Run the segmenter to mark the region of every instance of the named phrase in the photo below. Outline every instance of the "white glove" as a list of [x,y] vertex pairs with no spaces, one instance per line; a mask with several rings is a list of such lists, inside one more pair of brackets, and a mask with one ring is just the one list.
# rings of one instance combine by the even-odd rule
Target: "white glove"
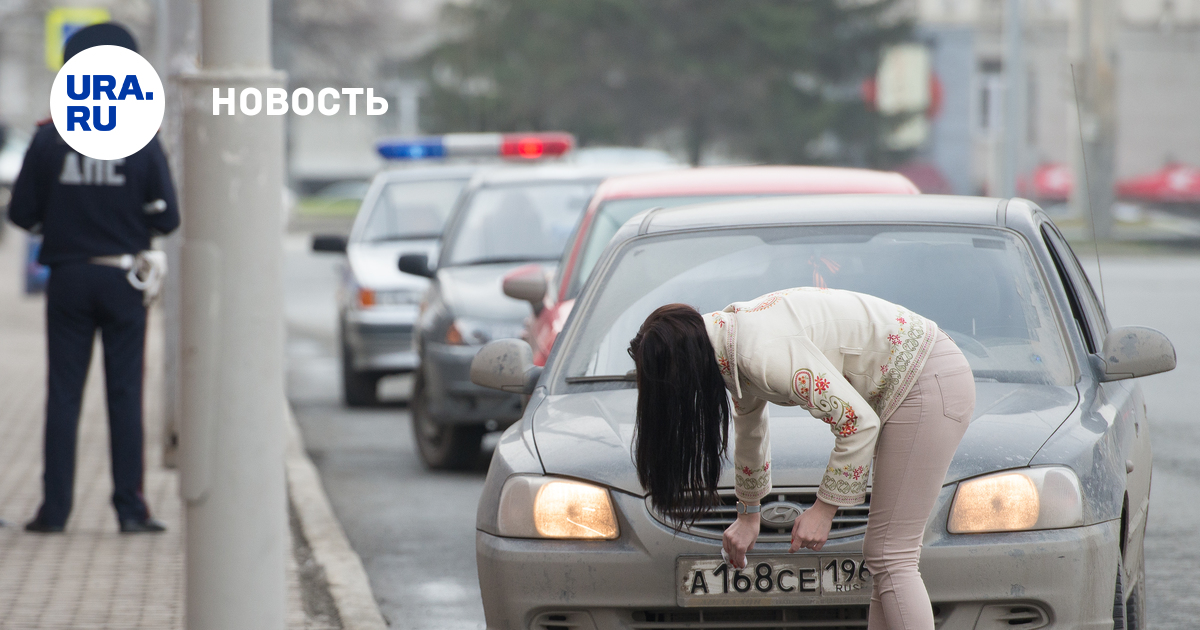
[[133,287],[142,291],[144,296],[144,305],[149,306],[157,297],[160,293],[167,273],[167,257],[165,252],[154,250],[145,250],[137,254],[132,265],[127,274],[127,279]]

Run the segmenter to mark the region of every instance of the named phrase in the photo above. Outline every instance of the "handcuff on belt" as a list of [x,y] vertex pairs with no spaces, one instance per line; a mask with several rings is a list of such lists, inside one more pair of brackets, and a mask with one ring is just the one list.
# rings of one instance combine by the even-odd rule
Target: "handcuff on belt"
[[135,254],[126,254],[94,257],[89,259],[89,263],[118,268],[127,271],[126,278],[134,288],[143,292],[144,297],[143,302],[148,306],[160,293],[167,271],[167,260],[165,252],[154,250],[146,250]]

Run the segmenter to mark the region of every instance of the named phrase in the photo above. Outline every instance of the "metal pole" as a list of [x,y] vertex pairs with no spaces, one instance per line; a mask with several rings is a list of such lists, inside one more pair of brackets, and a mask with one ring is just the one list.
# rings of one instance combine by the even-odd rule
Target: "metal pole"
[[[194,73],[198,62],[198,8],[195,0],[158,0],[156,67],[167,86],[167,109],[160,134],[177,186],[183,183],[183,118],[180,76],[185,73]],[[181,276],[180,269],[182,238],[180,230],[161,240],[161,245],[169,260],[168,275],[162,295],[164,338],[164,406],[162,440],[162,460],[167,467],[176,467],[181,409],[180,341]],[[180,210],[186,215],[186,207]]]
[[202,64],[200,71],[184,78],[184,241],[182,249],[182,362],[181,491],[186,501],[186,626],[191,630],[283,630],[285,617],[286,504],[283,457],[283,333],[281,274],[283,116],[213,114],[213,88],[240,95],[243,89],[284,87],[284,75],[270,67],[270,0],[202,0],[200,10]]
[[1073,212],[1089,221],[1098,241],[1112,237],[1112,207],[1114,202],[1116,117],[1115,113],[1115,10],[1111,0],[1074,0],[1069,33],[1069,57],[1074,69],[1074,85],[1070,86],[1071,102],[1079,106],[1069,108],[1079,118],[1071,117],[1076,124],[1068,135],[1074,185],[1070,203]]
[[1000,163],[997,195],[1003,197],[1011,197],[1017,194],[1016,182],[1022,167],[1025,142],[1025,94],[1026,72],[1023,50],[1023,9],[1021,0],[1006,0],[1003,36],[1004,41],[1003,62],[1004,86],[1003,90],[1004,100]]

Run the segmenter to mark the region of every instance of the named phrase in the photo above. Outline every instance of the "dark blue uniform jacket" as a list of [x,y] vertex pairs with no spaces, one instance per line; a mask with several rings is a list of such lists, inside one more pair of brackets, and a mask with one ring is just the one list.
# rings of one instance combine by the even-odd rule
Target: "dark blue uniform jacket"
[[52,123],[46,122],[40,126],[26,153],[21,170],[15,183],[9,208],[9,217],[16,225],[44,236],[38,262],[47,265],[84,262],[93,257],[136,253],[150,248],[151,235],[169,233],[179,226],[180,221],[176,197],[165,155],[156,137],[129,158],[115,160],[97,160],[78,154],[63,141]]

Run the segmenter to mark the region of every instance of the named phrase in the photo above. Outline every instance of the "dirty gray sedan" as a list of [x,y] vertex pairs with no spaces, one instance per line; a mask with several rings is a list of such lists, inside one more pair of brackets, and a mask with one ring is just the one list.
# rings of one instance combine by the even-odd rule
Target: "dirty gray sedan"
[[871,584],[860,553],[870,504],[839,510],[828,544],[819,552],[787,553],[791,520],[813,500],[833,442],[830,431],[799,408],[776,407],[770,411],[775,489],[764,501],[762,534],[743,571],[721,561],[721,533],[735,517],[731,470],[721,480],[723,504],[678,533],[648,506],[631,460],[636,393],[627,346],[643,319],[660,304],[684,301],[704,312],[786,287],[819,285],[864,292],[904,305],[936,321],[962,348],[976,376],[977,406],[927,527],[920,566],[941,629],[1143,628],[1145,601],[1143,548],[1152,461],[1145,401],[1134,378],[1174,368],[1174,349],[1162,333],[1143,327],[1110,328],[1101,305],[1066,241],[1042,211],[1028,201],[953,197],[840,196],[772,199],[648,211],[626,223],[610,244],[544,370],[533,366],[527,344],[513,339],[486,345],[472,365],[472,379],[481,384],[532,395],[522,420],[503,433],[477,511],[477,562],[489,630],[544,630],[865,627]]

